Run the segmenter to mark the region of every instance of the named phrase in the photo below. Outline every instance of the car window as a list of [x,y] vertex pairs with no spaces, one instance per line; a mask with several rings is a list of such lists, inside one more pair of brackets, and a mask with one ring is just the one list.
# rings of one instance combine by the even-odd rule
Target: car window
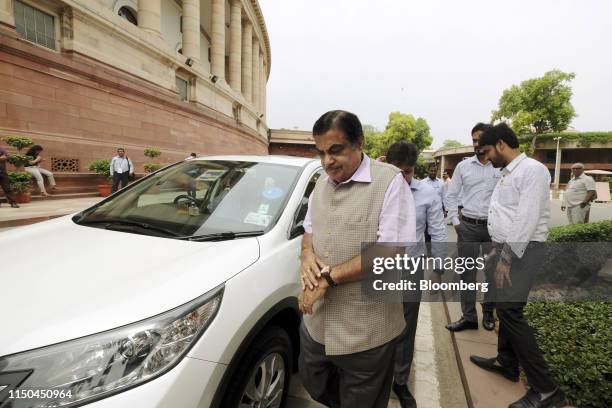
[[244,232],[264,230],[271,228],[284,208],[287,200],[291,194],[300,171],[299,167],[267,163],[232,161],[217,161],[191,160],[158,172],[131,186],[86,214],[79,222],[85,224],[107,219],[117,221],[142,222],[174,233],[179,236],[210,234],[226,232]]
[[294,220],[294,225],[300,225],[304,220],[307,212],[308,206],[308,202],[310,195],[314,189],[316,183],[319,178],[323,173],[323,169],[319,169],[317,172],[312,175],[308,183],[303,196],[302,197],[299,209]]

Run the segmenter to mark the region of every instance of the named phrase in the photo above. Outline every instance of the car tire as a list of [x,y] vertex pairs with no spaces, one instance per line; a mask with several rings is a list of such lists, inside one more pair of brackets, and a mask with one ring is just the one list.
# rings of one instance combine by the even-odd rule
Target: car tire
[[[223,399],[222,407],[235,408],[242,406],[250,406],[254,402],[253,406],[272,407],[285,407],[292,370],[292,343],[286,331],[280,327],[272,326],[263,330],[249,346],[247,351],[239,363]],[[278,390],[282,390],[282,395],[278,395]]]

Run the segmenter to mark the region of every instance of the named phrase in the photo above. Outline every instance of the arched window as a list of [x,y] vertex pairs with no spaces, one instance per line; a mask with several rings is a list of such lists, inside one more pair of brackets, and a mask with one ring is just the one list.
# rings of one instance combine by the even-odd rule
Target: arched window
[[128,7],[124,6],[118,10],[118,14],[119,16],[124,18],[131,23],[135,25],[137,25],[137,20],[135,12]]

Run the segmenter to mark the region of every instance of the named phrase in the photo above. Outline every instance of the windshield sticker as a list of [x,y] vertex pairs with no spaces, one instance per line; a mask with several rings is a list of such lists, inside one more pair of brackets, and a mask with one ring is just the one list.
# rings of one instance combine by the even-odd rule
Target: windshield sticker
[[226,171],[227,170],[213,169],[209,169],[200,175],[199,180],[208,181],[213,181],[217,179],[223,175]]
[[268,204],[260,204],[260,205],[257,212],[259,213],[257,214],[268,214],[270,205]]
[[267,227],[270,223],[272,218],[271,215],[261,214],[253,212],[249,212],[245,218],[243,222],[247,224],[252,224],[260,226]]
[[262,194],[264,198],[272,200],[273,199],[277,199],[283,196],[283,192],[284,193],[282,189],[278,187],[269,187],[264,190]]

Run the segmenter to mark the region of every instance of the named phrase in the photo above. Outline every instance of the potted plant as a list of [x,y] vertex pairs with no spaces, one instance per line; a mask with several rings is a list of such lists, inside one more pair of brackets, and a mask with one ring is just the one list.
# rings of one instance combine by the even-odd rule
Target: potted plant
[[146,173],[152,173],[158,170],[162,167],[162,165],[158,163],[145,163],[144,165],[144,169]]
[[[161,151],[159,148],[153,147],[148,147],[144,149],[144,155],[152,159],[161,155]],[[145,162],[144,167],[145,172],[150,173],[156,171],[162,167],[162,165],[158,163],[146,163]]]
[[[16,136],[5,136],[2,140],[7,144],[12,147],[16,149],[19,153],[23,148],[31,146],[34,144],[32,139],[26,137]],[[15,166],[17,172],[23,172],[25,166],[28,165],[30,160],[34,160],[31,157],[18,153],[10,156],[9,157],[8,161]]]
[[31,202],[31,191],[33,182],[33,178],[31,174],[24,172],[10,171],[8,174],[11,189],[14,193],[15,201],[18,203],[27,203]]
[[110,182],[110,160],[106,159],[100,159],[94,161],[89,164],[88,169],[94,172],[99,175],[103,176],[107,182],[103,184],[98,184],[97,187],[101,196],[106,197],[111,194],[112,186]]

